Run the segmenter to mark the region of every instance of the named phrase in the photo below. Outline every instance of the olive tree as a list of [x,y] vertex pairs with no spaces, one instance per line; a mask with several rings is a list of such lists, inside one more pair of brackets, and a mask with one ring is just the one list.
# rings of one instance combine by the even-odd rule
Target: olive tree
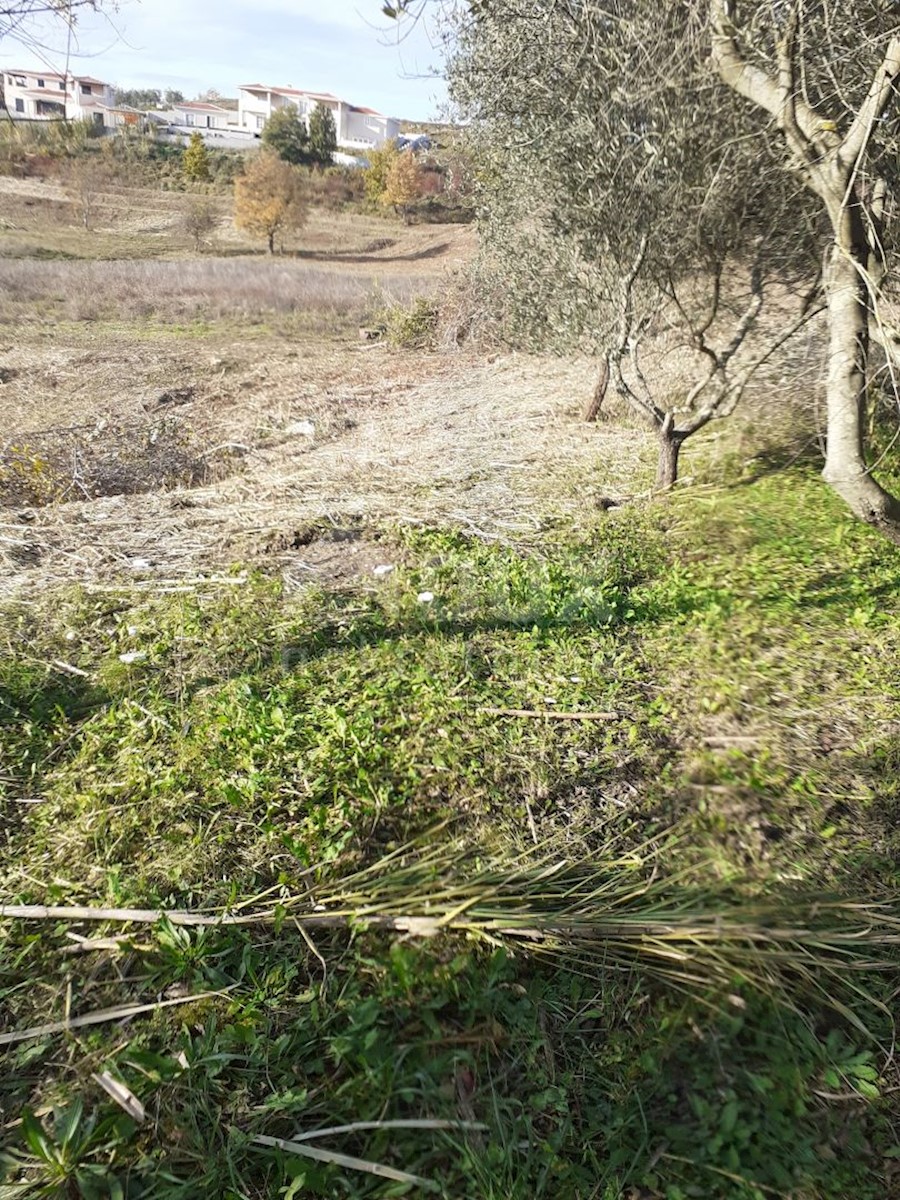
[[[900,12],[889,0],[482,0],[463,9],[450,70],[452,87],[482,147],[481,178],[489,249],[510,261],[503,244],[516,246],[516,269],[535,276],[519,307],[569,337],[589,338],[608,358],[609,374],[621,392],[655,424],[661,436],[661,482],[672,476],[679,443],[704,424],[731,411],[752,370],[823,303],[829,332],[825,380],[827,403],[826,479],[858,516],[900,542],[900,505],[874,478],[867,459],[865,414],[872,337],[878,338],[892,364],[900,347],[890,320],[894,273]],[[648,327],[675,326],[696,356],[696,372],[679,397],[658,397],[638,353]],[[760,317],[773,294],[778,296],[780,333]],[[794,298],[792,315],[781,314],[786,297]]]
[[709,0],[702,10],[713,65],[726,85],[778,129],[783,147],[782,170],[804,186],[826,228],[818,246],[824,264],[823,285],[828,307],[829,344],[826,381],[827,441],[824,477],[856,514],[900,543],[900,502],[873,478],[866,458],[865,421],[870,346],[873,333],[894,364],[900,344],[887,319],[892,291],[896,293],[894,231],[897,216],[898,88],[900,81],[900,10],[889,0],[783,0],[778,4]]
[[[565,351],[575,346],[601,354],[603,381],[609,380],[658,434],[658,486],[670,486],[677,477],[679,451],[689,436],[731,412],[755,370],[816,309],[808,294],[795,299],[787,321],[760,320],[775,285],[780,313],[785,306],[784,278],[802,276],[812,262],[807,238],[779,232],[780,220],[796,202],[795,189],[760,172],[755,137],[766,132],[710,74],[698,73],[691,58],[670,53],[684,33],[680,9],[666,22],[650,4],[572,4],[562,0],[496,0],[462,23],[450,73],[453,95],[470,118],[481,168],[483,246],[489,268],[503,276],[507,324],[526,343]],[[668,352],[680,361],[677,381],[644,364],[644,346],[658,341],[665,328]]]

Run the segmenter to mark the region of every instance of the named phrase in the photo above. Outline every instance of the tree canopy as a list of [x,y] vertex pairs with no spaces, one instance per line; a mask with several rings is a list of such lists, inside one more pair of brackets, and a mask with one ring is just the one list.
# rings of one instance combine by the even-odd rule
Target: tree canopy
[[266,122],[262,132],[261,139],[265,147],[272,151],[285,162],[295,165],[306,163],[309,157],[309,134],[305,122],[294,105],[287,105],[273,112]]
[[207,181],[210,177],[209,153],[201,133],[195,130],[190,136],[189,143],[182,157],[182,171],[185,178],[191,181]]
[[270,253],[274,253],[276,236],[299,228],[305,223],[308,213],[301,177],[296,168],[282,160],[273,151],[265,150],[249,162],[243,175],[235,180],[235,224],[253,236],[265,239]]
[[334,117],[330,108],[318,102],[308,117],[309,157],[313,163],[324,166],[332,164],[334,154],[337,149],[337,132]]

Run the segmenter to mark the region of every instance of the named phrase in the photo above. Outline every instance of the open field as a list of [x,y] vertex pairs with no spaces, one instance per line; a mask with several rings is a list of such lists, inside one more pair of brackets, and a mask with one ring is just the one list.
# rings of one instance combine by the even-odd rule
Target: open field
[[[181,219],[189,203],[205,191],[179,192],[105,185],[97,189],[91,230],[83,230],[77,210],[61,182],[0,176],[0,253],[5,258],[29,257],[121,260],[193,257],[191,242],[181,227]],[[428,225],[405,227],[385,216],[312,210],[305,229],[286,240],[286,250],[310,261],[325,261],[384,275],[414,273],[416,262],[437,262],[438,267],[455,266],[469,257],[475,236],[470,226]],[[210,198],[220,215],[219,224],[209,242],[209,251],[229,254],[258,253],[260,248],[232,225],[230,196],[213,194]]]
[[[8,462],[0,536],[0,904],[56,907],[0,921],[0,1181],[23,1196],[190,1200],[438,1195],[450,1200],[885,1200],[900,1195],[900,1079],[893,1047],[898,925],[881,900],[897,894],[900,756],[900,567],[895,549],[849,517],[816,478],[814,342],[787,383],[780,365],[760,384],[753,418],[688,447],[683,489],[649,500],[655,446],[613,403],[597,426],[579,420],[596,367],[521,355],[392,351],[357,334],[384,299],[438,294],[471,249],[471,230],[317,214],[286,256],[270,261],[223,229],[209,255],[177,241],[177,195],[140,193],[115,202],[95,232],[77,229],[44,183],[0,181],[15,200],[0,238],[0,427]],[[796,422],[782,399],[802,389],[807,400]]]

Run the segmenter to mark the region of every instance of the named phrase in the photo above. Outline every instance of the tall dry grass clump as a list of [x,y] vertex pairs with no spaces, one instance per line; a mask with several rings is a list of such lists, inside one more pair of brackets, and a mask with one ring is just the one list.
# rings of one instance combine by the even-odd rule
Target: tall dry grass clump
[[[370,305],[375,279],[312,268],[289,260],[270,261],[248,256],[197,261],[138,261],[132,260],[81,262],[24,259],[0,261],[0,320],[10,322],[22,320],[22,305],[35,305],[70,320],[134,319],[151,318],[166,322],[194,318],[256,318],[264,314],[309,314],[316,317],[340,319],[361,316]],[[393,301],[404,302],[434,286],[425,276],[386,280],[383,288]]]

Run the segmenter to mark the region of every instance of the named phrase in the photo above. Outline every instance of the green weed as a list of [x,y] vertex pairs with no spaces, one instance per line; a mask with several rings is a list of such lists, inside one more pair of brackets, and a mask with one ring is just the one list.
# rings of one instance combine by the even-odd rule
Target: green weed
[[[427,1117],[485,1123],[485,1132],[367,1130],[323,1137],[313,1143],[428,1177],[448,1199],[615,1197],[637,1188],[650,1196],[880,1198],[890,1193],[898,1140],[889,1020],[873,1002],[890,998],[893,976],[863,978],[851,1004],[875,1040],[807,993],[784,1005],[739,981],[684,997],[636,970],[544,964],[458,932],[421,942],[362,929],[299,930],[284,899],[320,891],[446,821],[472,845],[507,853],[537,841],[570,860],[601,855],[613,836],[625,851],[677,826],[665,867],[700,894],[710,885],[775,905],[788,883],[883,894],[896,883],[897,557],[892,549],[846,518],[815,480],[798,471],[669,501],[574,532],[554,527],[518,546],[494,545],[447,530],[380,530],[397,567],[386,580],[337,593],[311,591],[291,601],[267,578],[178,596],[70,592],[6,611],[0,664],[0,807],[4,823],[3,901],[205,908],[282,902],[270,927],[189,929],[167,923],[127,929],[119,946],[71,953],[72,938],[122,934],[122,926],[6,923],[0,949],[3,1028],[19,1029],[108,1006],[216,992],[132,1021],[33,1037],[9,1048],[0,1096],[8,1194],[196,1198],[402,1195],[405,1186],[256,1145],[252,1140],[366,1121]],[[154,1114],[142,1125],[125,1116],[92,1078],[109,1070]],[[615,712],[612,720],[547,720],[546,712]]]

